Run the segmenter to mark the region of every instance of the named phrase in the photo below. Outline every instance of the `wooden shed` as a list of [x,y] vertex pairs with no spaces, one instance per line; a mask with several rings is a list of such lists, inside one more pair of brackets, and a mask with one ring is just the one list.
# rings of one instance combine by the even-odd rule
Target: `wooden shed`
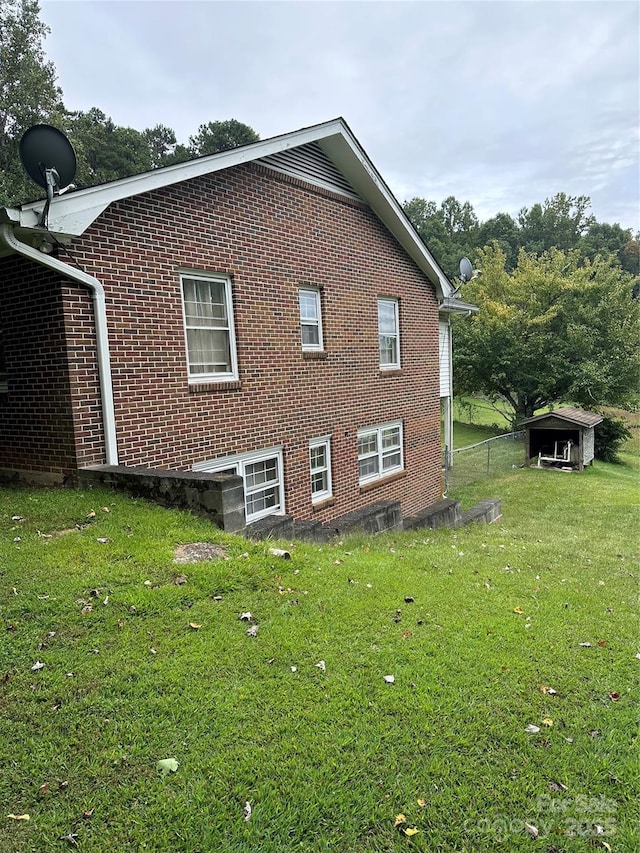
[[544,465],[566,468],[574,468],[580,471],[594,460],[594,429],[603,419],[601,415],[572,407],[565,407],[529,418],[520,423],[526,431],[525,439],[526,459],[527,465],[537,461],[538,468]]

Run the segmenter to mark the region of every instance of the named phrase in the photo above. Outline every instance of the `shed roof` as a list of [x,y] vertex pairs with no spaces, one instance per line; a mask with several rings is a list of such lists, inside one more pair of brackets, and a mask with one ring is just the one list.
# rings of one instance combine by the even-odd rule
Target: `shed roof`
[[550,418],[557,418],[580,426],[589,427],[593,427],[602,422],[603,417],[596,413],[590,412],[574,407],[563,407],[558,409],[529,418],[522,421],[520,425],[527,425],[535,423],[539,423]]

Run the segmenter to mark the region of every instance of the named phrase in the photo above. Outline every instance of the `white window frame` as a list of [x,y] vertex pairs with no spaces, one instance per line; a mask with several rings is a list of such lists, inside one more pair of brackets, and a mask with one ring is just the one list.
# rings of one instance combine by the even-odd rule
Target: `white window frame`
[[[395,421],[359,430],[357,435],[358,441],[358,456],[359,484],[362,485],[379,480],[396,473],[404,470],[403,439],[403,421]],[[361,464],[365,459],[375,463],[375,470],[363,476],[360,472]],[[389,439],[389,432],[399,430],[398,442],[392,445],[384,446],[385,439]],[[367,452],[361,452],[360,446],[363,439],[368,439],[371,447]],[[399,462],[395,464],[389,461],[399,454]]]
[[[231,281],[229,276],[181,271],[180,275],[181,295],[185,343],[185,350],[189,382],[193,384],[204,383],[237,381],[238,373],[233,304]],[[226,326],[214,327],[209,325],[199,326],[195,323],[188,323],[185,295],[185,284],[187,280],[196,281],[215,282],[223,285],[226,315]],[[230,371],[216,371],[204,373],[192,371],[192,360],[189,354],[188,330],[215,331],[225,330],[227,332],[230,358]]]
[[[284,469],[283,464],[283,447],[275,447],[265,450],[233,455],[200,463],[196,463],[192,466],[192,470],[212,473],[228,472],[237,474],[243,479],[245,498],[245,519],[248,524],[270,515],[285,515]],[[248,510],[249,500],[252,495],[258,494],[266,489],[258,487],[253,489],[247,487],[247,469],[253,464],[272,460],[276,460],[277,475],[275,480],[269,482],[268,488],[278,487],[279,502],[276,507],[269,507],[263,510],[252,513]]]
[[[325,501],[333,496],[332,487],[331,464],[331,440],[330,436],[324,436],[309,441],[309,457],[312,504],[316,504]],[[321,447],[324,448],[325,462],[324,466],[314,466],[313,459],[313,450]],[[326,480],[326,487],[320,490],[314,491],[313,482],[314,474],[324,473]]]
[[[396,369],[400,369],[400,341],[399,318],[399,303],[398,299],[383,297],[377,299],[378,313],[378,332],[379,354],[379,365],[381,370]],[[382,331],[381,314],[381,306],[392,306],[394,318],[394,328],[392,332]],[[383,338],[389,338],[394,342],[395,352],[395,359],[391,360],[383,360],[383,353],[382,342]]]
[[[298,291],[298,296],[300,316],[300,331],[303,351],[324,351],[322,320],[322,311],[320,290],[318,288],[306,287],[300,287]],[[303,311],[301,297],[303,294],[313,297],[315,304],[316,316],[303,315]],[[303,326],[310,326],[317,329],[318,335],[318,343],[304,343]]]

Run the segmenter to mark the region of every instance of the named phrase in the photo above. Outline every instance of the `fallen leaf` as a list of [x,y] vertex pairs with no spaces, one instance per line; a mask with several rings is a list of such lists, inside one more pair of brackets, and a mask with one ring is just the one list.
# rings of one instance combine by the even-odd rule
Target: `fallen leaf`
[[242,621],[251,621],[252,619],[252,614],[249,612],[244,612],[240,614],[239,619]]
[[553,721],[551,718],[547,717],[542,720],[543,725],[549,727],[553,726]]
[[94,510],[90,510],[87,514],[86,517],[87,519],[91,519],[96,517],[96,514]]
[[183,574],[179,574],[173,579],[173,583],[176,585],[183,585],[187,583],[187,576]]
[[523,611],[521,607],[518,607],[514,608],[513,612],[517,614],[522,614],[523,612]]
[[402,637],[404,639],[406,639],[412,636],[412,632],[407,630],[403,632]]
[[531,824],[525,822],[524,825],[526,830],[533,838],[537,838],[539,834],[539,830],[535,825]]
[[421,831],[417,828],[413,827],[414,828],[409,828],[403,829],[403,831],[405,835],[410,837],[415,835],[419,833]]
[[89,819],[93,816],[95,809],[96,808],[90,808],[92,809],[83,810],[82,814],[84,819]]
[[38,671],[44,668],[45,664],[39,661],[35,661],[37,662],[31,667],[31,671]]
[[409,596],[405,596],[404,598],[404,602],[407,603],[414,603],[415,601],[415,599],[413,597]]
[[396,815],[396,816],[394,824],[394,827],[397,827],[406,822],[406,816],[402,813],[400,813]]
[[315,666],[321,670],[323,672],[327,671],[326,670],[326,665],[324,660],[320,660]]
[[587,648],[591,647],[591,643],[589,642],[583,642],[579,644],[582,647]]
[[546,685],[542,685],[541,684],[540,689],[544,694],[551,695],[557,695],[557,691],[552,687]]
[[244,803],[243,814],[243,819],[246,823],[251,817],[252,813],[252,809],[251,805],[249,801]]
[[86,615],[92,612],[93,609],[91,604],[87,604],[82,607],[81,612],[82,614]]
[[11,819],[19,821],[28,821],[30,820],[30,816],[31,815],[27,814],[17,815],[12,813],[8,815],[8,818]]
[[599,640],[601,641],[598,641],[598,646],[601,647],[607,647],[607,642],[603,640]]
[[422,808],[426,807],[427,803],[428,802],[424,799],[420,798],[417,800],[417,804]]
[[551,780],[548,785],[549,791],[559,792],[563,791],[564,792],[568,790],[567,786],[557,780]]
[[168,775],[171,772],[176,772],[179,766],[178,761],[174,758],[166,758],[158,761],[156,765],[156,770],[164,776]]
[[195,630],[197,630],[203,626],[199,623],[191,622],[189,623],[189,627]]
[[110,542],[110,539],[105,537],[100,537],[102,538],[97,538],[97,540],[96,541],[102,544],[106,544],[106,543]]
[[45,782],[39,787],[38,792],[41,795],[45,795],[49,790],[49,782]]
[[106,506],[105,506],[101,508],[101,511],[105,513],[110,513],[110,508]]
[[24,517],[20,515],[13,515],[11,518],[12,521],[20,521],[24,520]]
[[619,701],[620,697],[619,693],[614,692],[610,692],[607,694],[611,701],[615,702]]
[[66,835],[61,837],[60,836],[60,840],[66,841],[75,846],[79,846],[77,845],[78,833],[70,833]]
[[257,624],[250,626],[247,630],[247,635],[251,637],[256,637],[259,629],[259,626]]
[[151,654],[155,655],[157,654],[157,650],[155,648],[151,647],[149,650]]
[[530,724],[526,727],[525,731],[530,734],[536,734],[540,732],[540,728],[539,727],[532,724]]
[[390,683],[390,684],[395,682],[395,677],[392,675],[386,675],[384,676],[384,680],[386,683]]
[[297,667],[295,666],[291,666],[290,669],[292,673],[298,672],[297,671]]

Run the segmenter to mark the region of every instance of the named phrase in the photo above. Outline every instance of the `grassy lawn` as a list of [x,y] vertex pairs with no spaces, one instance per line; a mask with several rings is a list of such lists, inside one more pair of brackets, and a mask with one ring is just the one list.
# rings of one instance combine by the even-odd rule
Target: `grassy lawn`
[[[0,489],[0,803],[0,852],[86,851],[340,851],[611,851],[625,853],[638,849],[638,635],[638,453],[627,453],[621,466],[597,464],[583,474],[522,469],[465,490],[465,501],[496,495],[503,500],[503,522],[489,526],[356,538],[325,547],[277,542],[291,552],[290,561],[271,555],[267,545],[220,534],[203,520],[108,493]],[[221,549],[217,559],[186,565],[173,562],[177,544],[211,542]],[[161,774],[156,762],[171,757],[178,770]],[[246,801],[253,813],[243,820]]]

